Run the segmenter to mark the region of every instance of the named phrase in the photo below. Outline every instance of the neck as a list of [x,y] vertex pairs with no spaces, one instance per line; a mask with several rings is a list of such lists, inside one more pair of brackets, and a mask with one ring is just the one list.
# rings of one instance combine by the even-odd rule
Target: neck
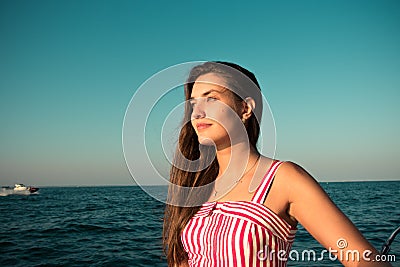
[[218,161],[219,167],[219,171],[218,178],[227,170],[229,164],[234,167],[229,167],[233,170],[235,170],[234,166],[243,166],[243,161],[248,158],[248,165],[250,165],[257,160],[259,154],[253,146],[248,146],[244,143],[239,143],[229,146],[219,150],[217,150],[216,155]]

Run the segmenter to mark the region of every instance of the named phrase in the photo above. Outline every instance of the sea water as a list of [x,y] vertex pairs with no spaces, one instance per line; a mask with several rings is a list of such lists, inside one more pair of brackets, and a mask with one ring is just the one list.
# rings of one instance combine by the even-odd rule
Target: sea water
[[[139,187],[135,186],[111,187],[53,187],[41,188],[39,194],[27,195],[1,194],[0,199],[0,266],[167,266],[162,250],[161,236],[164,204],[152,198]],[[339,208],[350,218],[369,241],[379,250],[392,231],[400,224],[400,180],[391,182],[360,182],[326,183],[321,184]],[[321,252],[325,249],[300,226],[292,249],[299,252],[298,261],[289,261],[288,266],[342,266],[338,262],[331,261],[327,255],[320,261]],[[398,236],[392,245],[390,253],[396,256],[396,262],[392,262],[393,266],[400,266],[400,236]],[[304,250],[312,250],[316,253],[315,257],[300,257]],[[164,191],[165,188],[161,187],[156,190]]]

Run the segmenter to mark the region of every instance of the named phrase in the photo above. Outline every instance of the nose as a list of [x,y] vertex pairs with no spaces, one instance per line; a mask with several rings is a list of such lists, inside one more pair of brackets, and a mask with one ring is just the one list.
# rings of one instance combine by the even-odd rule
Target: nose
[[203,105],[201,103],[197,103],[197,104],[193,106],[193,108],[191,116],[192,119],[197,119],[204,118],[206,115]]

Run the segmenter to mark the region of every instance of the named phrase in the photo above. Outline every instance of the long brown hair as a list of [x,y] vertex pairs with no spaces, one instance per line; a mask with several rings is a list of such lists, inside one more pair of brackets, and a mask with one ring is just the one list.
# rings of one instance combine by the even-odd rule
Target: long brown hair
[[[179,136],[177,148],[170,172],[170,182],[176,185],[193,188],[209,184],[215,180],[219,171],[219,167],[218,162],[215,156],[215,146],[207,146],[199,144],[197,135],[190,122],[192,111],[191,105],[186,101],[183,123]],[[185,100],[187,100],[191,97],[192,90],[194,83],[199,76],[209,73],[213,73],[225,79],[234,96],[236,101],[241,101],[250,95],[256,102],[256,107],[251,116],[247,121],[245,125],[250,145],[257,151],[256,146],[260,130],[259,122],[261,121],[262,105],[262,99],[259,85],[254,74],[239,65],[229,62],[215,61],[213,62],[207,62],[194,67],[190,72],[189,76],[184,86],[185,94]],[[182,231],[190,219],[200,208],[199,206],[192,207],[191,205],[185,206],[167,204],[165,210],[163,232],[163,241],[164,251],[167,258],[168,266],[178,265],[184,261],[187,261],[188,257],[181,242],[180,236]],[[211,191],[206,189],[200,196],[192,196],[189,191],[184,197],[189,201],[194,197],[202,202],[208,201]],[[195,161],[201,171],[193,172],[184,170],[186,168],[177,168],[190,164],[187,160],[191,161]],[[170,186],[167,199],[172,200],[178,192]],[[253,91],[249,88],[257,88]],[[212,162],[206,166],[206,162]]]

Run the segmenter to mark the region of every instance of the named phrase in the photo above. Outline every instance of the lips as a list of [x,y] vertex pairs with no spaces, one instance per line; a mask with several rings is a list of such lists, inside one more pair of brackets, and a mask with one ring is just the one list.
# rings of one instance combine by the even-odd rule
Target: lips
[[197,123],[196,126],[197,130],[202,130],[207,128],[211,126],[213,124],[201,123]]

